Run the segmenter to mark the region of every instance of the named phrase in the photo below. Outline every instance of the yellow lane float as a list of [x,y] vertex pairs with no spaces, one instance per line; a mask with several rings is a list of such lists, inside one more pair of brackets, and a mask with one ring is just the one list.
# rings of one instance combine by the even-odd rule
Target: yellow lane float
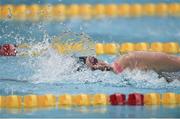
[[4,103],[4,107],[9,108],[21,108],[22,106],[22,97],[17,95],[12,95],[8,96],[5,96],[3,101]]
[[170,5],[169,3],[168,10],[168,14],[174,16],[180,16],[180,4],[176,3],[171,3]]
[[120,52],[122,53],[126,53],[132,51],[136,50],[135,49],[135,44],[133,43],[127,42],[129,43],[122,43],[120,46]]
[[118,44],[117,46],[115,43],[107,43],[109,44],[104,44],[103,49],[104,47],[104,53],[107,54],[111,55],[119,53],[117,51]]
[[44,5],[40,6],[40,13],[39,11],[40,16],[40,20],[45,20],[43,19],[48,20],[52,20],[53,17],[52,14],[53,16],[52,11],[52,6],[50,5]]
[[156,10],[156,15],[159,16],[167,16],[168,14],[168,4],[164,3],[161,3],[157,4],[155,8]]
[[167,105],[174,104],[178,104],[177,95],[178,94],[172,93],[165,93],[163,94],[162,95],[162,104]]
[[26,7],[28,6],[24,5],[16,5],[18,6],[14,6],[13,16],[15,20],[26,20]]
[[93,14],[93,10],[91,5],[89,4],[83,4],[85,5],[80,5],[79,7],[79,11],[80,17],[81,17],[87,20],[91,18]]
[[96,51],[97,56],[98,55],[100,55],[104,54],[104,51],[103,44],[99,43],[97,43],[95,47]]
[[62,4],[57,4],[59,5],[54,5],[56,6],[52,7],[52,18],[56,21],[61,20],[65,20],[66,18],[66,11],[67,7],[66,6]]
[[144,104],[147,105],[159,105],[161,101],[161,97],[160,94],[154,93],[147,93],[149,94],[144,94]]
[[24,96],[24,107],[27,108],[33,108],[38,107],[38,96],[36,95],[28,95]]
[[59,104],[57,105],[62,106],[71,106],[73,104],[72,100],[72,96],[68,94],[63,94],[65,95],[60,95],[59,98],[58,102]]
[[118,12],[117,7],[117,5],[115,4],[108,4],[110,5],[106,5],[105,8],[105,14],[108,16],[114,17],[117,16],[117,10]]
[[130,14],[130,5],[128,4],[122,4],[118,6],[118,16],[124,17],[128,17]]
[[86,94],[77,94],[79,95],[74,95],[73,98],[73,102],[75,106],[89,106],[91,104],[90,101],[90,96]]
[[143,14],[142,5],[138,4],[133,4],[132,6],[131,4],[130,11],[130,16],[138,17],[142,15]]
[[118,52],[118,49],[117,51],[118,47],[116,46],[119,46],[113,43],[109,43],[105,44],[97,43],[95,47],[96,51],[97,56],[98,55],[105,54],[111,55],[119,53]]
[[36,21],[40,18],[39,17],[40,12],[39,14],[40,9],[38,5],[36,4],[32,4],[34,5],[27,6],[26,9],[26,19],[29,20]]
[[163,52],[163,43],[159,42],[155,42],[150,44],[152,45],[150,47],[152,51],[159,52]]
[[12,19],[13,17],[14,11],[14,7],[15,6],[11,5],[7,4],[9,5],[3,5],[1,6],[0,17],[1,15],[0,19]]
[[92,104],[95,105],[107,105],[108,103],[108,96],[105,94],[96,94],[92,96]]
[[149,49],[149,44],[144,42],[139,42],[141,43],[136,43],[135,46],[135,50],[138,51],[148,51]]
[[3,96],[0,96],[0,108],[3,107]]
[[41,95],[37,97],[38,101],[38,106],[41,107],[51,107],[56,106],[56,96],[55,96],[51,94],[47,94],[45,95]]
[[176,54],[179,53],[179,48],[180,50],[179,44],[174,42],[167,42],[169,43],[164,43],[163,46],[163,51],[166,53]]
[[79,15],[79,6],[76,4],[72,4],[67,7],[67,12],[66,12],[68,17],[78,17]]
[[142,6],[143,11],[143,15],[148,16],[154,16],[155,14],[155,4],[154,4],[148,3],[150,4],[146,4]]
[[105,5],[101,4],[98,4],[94,6],[93,12],[93,16],[99,17],[97,16],[101,17],[105,15]]

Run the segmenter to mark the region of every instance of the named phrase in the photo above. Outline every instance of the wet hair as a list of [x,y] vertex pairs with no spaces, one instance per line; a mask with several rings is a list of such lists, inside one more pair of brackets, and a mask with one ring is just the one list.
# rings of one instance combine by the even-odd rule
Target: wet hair
[[87,56],[82,56],[77,58],[77,62],[79,66],[77,67],[77,71],[81,71],[87,68],[86,62]]
[[87,56],[81,56],[83,57],[78,57],[78,63],[85,64],[86,64],[86,62]]

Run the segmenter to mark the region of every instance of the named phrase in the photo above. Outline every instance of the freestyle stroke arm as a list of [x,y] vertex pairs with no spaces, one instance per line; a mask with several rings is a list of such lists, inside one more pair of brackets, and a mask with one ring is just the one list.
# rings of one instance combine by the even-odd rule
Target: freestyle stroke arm
[[149,70],[153,70],[159,73],[160,72],[176,72],[180,71],[180,57],[174,55],[164,54],[166,53],[155,52],[137,51],[135,52],[131,52],[125,55],[124,55],[116,61],[116,62],[121,64],[124,70],[126,68],[132,69]]

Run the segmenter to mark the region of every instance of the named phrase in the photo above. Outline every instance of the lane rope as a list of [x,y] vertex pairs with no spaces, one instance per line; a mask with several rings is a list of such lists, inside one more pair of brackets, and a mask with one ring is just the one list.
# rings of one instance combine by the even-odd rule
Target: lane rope
[[[53,43],[49,46],[54,49],[60,54],[66,54],[75,52],[79,53],[84,52],[90,50],[94,52],[94,54],[99,55],[114,55],[127,53],[131,51],[145,51],[162,52],[170,54],[179,54],[180,52],[180,47],[179,43],[175,42],[150,42],[152,43],[144,42],[133,43],[131,42],[127,42],[119,44],[117,43],[95,43],[88,45],[89,49],[82,43],[65,44],[59,43]],[[21,44],[14,46],[16,45],[10,44],[2,44],[0,50],[0,56],[38,56],[42,54],[43,52],[47,51],[48,48],[41,48],[39,49],[33,48],[33,45],[29,45],[25,43],[26,44]]]
[[[119,44],[115,43],[96,43],[90,47],[92,50],[93,48],[97,55],[115,55],[121,53],[121,54],[126,53],[132,51],[147,51],[162,52],[172,54],[179,54],[180,52],[180,47],[179,43],[175,42],[151,42],[153,43],[143,42],[134,43],[130,42],[127,42]],[[53,48],[61,54],[71,52],[80,52],[87,49],[81,43],[67,44],[54,43],[53,45],[52,43],[52,48]],[[17,46],[20,48],[29,48],[31,47],[26,44],[22,44]]]
[[106,105],[155,105],[174,105],[178,106],[180,103],[180,94],[178,94],[171,92],[161,94],[157,93],[148,93],[144,94],[138,93],[131,93],[127,95],[125,94],[120,93],[116,93],[109,95],[100,93],[98,94],[78,94],[74,95],[68,94],[62,94],[58,96],[52,95],[54,94],[34,95],[35,94],[21,96],[17,95],[0,96],[0,108],[31,108],[44,107],[42,108],[50,107],[54,107],[59,106],[57,107],[68,106],[87,106]]
[[0,13],[0,19],[4,19],[23,20],[37,21],[40,20],[63,20],[71,18],[78,17],[85,19],[97,18],[110,17],[131,17],[152,16],[158,16],[162,17],[169,16],[174,16],[179,17],[180,15],[180,3],[156,3],[158,4],[153,3],[141,4],[137,3],[133,4],[129,4],[125,3],[126,4],[98,4],[94,5],[90,4],[75,4],[67,5],[63,4],[49,5],[51,4],[41,5],[36,4],[28,5],[22,4],[18,5],[14,5],[10,4],[0,5],[1,12]]

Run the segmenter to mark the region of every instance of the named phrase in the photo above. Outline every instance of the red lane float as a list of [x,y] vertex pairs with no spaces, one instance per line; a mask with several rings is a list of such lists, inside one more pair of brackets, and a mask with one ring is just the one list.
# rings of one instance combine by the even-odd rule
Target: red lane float
[[109,100],[111,105],[125,105],[126,101],[126,95],[124,94],[117,93],[115,94],[110,95]]
[[5,44],[1,46],[0,47],[0,56],[16,56],[16,49],[15,45],[11,44]]
[[130,105],[144,105],[144,98],[143,94],[137,93],[133,93],[128,95],[128,100],[127,104]]

